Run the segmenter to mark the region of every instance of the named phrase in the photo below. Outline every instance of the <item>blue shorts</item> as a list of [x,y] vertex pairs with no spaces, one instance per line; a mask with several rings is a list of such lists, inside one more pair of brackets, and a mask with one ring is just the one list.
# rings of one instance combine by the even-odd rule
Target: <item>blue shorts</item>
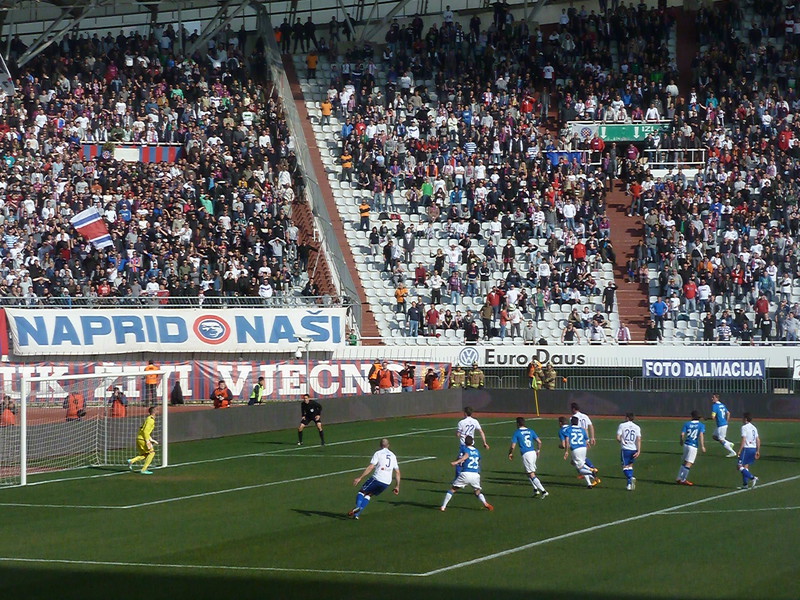
[[621,461],[623,466],[629,466],[633,464],[635,460],[634,455],[637,452],[634,450],[621,449]]
[[389,484],[385,484],[378,481],[373,477],[371,477],[361,486],[360,493],[366,496],[376,496],[380,494],[389,487]]
[[738,461],[739,465],[746,466],[750,465],[754,463],[756,459],[756,448],[745,448],[741,451],[741,455]]

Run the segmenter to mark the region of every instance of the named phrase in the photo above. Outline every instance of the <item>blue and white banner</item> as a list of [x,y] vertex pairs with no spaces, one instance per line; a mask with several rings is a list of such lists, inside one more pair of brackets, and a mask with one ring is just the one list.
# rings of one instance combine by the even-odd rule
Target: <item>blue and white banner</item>
[[729,379],[766,379],[766,369],[765,360],[741,359],[743,360],[642,360],[642,373],[644,378],[706,378]]
[[294,352],[298,350],[331,351],[345,343],[346,308],[306,309],[220,309],[216,310],[159,308],[155,309],[26,309],[6,309],[14,353],[21,356],[70,354],[74,356],[152,352],[218,353],[237,352]]

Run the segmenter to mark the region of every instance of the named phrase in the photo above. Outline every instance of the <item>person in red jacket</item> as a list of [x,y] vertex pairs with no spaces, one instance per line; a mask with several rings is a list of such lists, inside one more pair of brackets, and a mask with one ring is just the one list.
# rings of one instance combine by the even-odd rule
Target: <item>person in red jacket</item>
[[585,261],[587,254],[587,248],[586,250],[585,240],[581,239],[574,245],[573,251],[573,259],[575,263],[581,262]]
[[695,312],[697,308],[696,298],[697,294],[697,284],[691,279],[683,285],[683,294],[685,301],[685,310],[688,312]]
[[758,328],[762,320],[768,315],[769,311],[769,302],[765,294],[761,293],[759,297],[755,303],[755,327]]

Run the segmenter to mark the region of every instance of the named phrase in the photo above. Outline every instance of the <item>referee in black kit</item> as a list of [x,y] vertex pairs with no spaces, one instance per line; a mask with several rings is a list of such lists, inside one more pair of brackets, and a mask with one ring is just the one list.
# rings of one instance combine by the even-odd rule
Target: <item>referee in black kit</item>
[[298,429],[298,441],[297,445],[301,446],[303,442],[303,431],[305,427],[313,423],[317,427],[322,446],[325,445],[323,426],[321,420],[322,407],[318,402],[311,400],[308,393],[302,395],[301,410],[301,420]]

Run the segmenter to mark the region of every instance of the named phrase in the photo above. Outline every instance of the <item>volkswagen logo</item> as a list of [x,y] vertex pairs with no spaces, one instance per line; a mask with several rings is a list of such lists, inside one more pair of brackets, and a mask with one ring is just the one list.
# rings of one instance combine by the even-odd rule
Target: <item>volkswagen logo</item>
[[464,347],[460,352],[458,356],[458,363],[462,366],[470,366],[474,363],[479,363],[479,353],[477,349],[473,347]]

